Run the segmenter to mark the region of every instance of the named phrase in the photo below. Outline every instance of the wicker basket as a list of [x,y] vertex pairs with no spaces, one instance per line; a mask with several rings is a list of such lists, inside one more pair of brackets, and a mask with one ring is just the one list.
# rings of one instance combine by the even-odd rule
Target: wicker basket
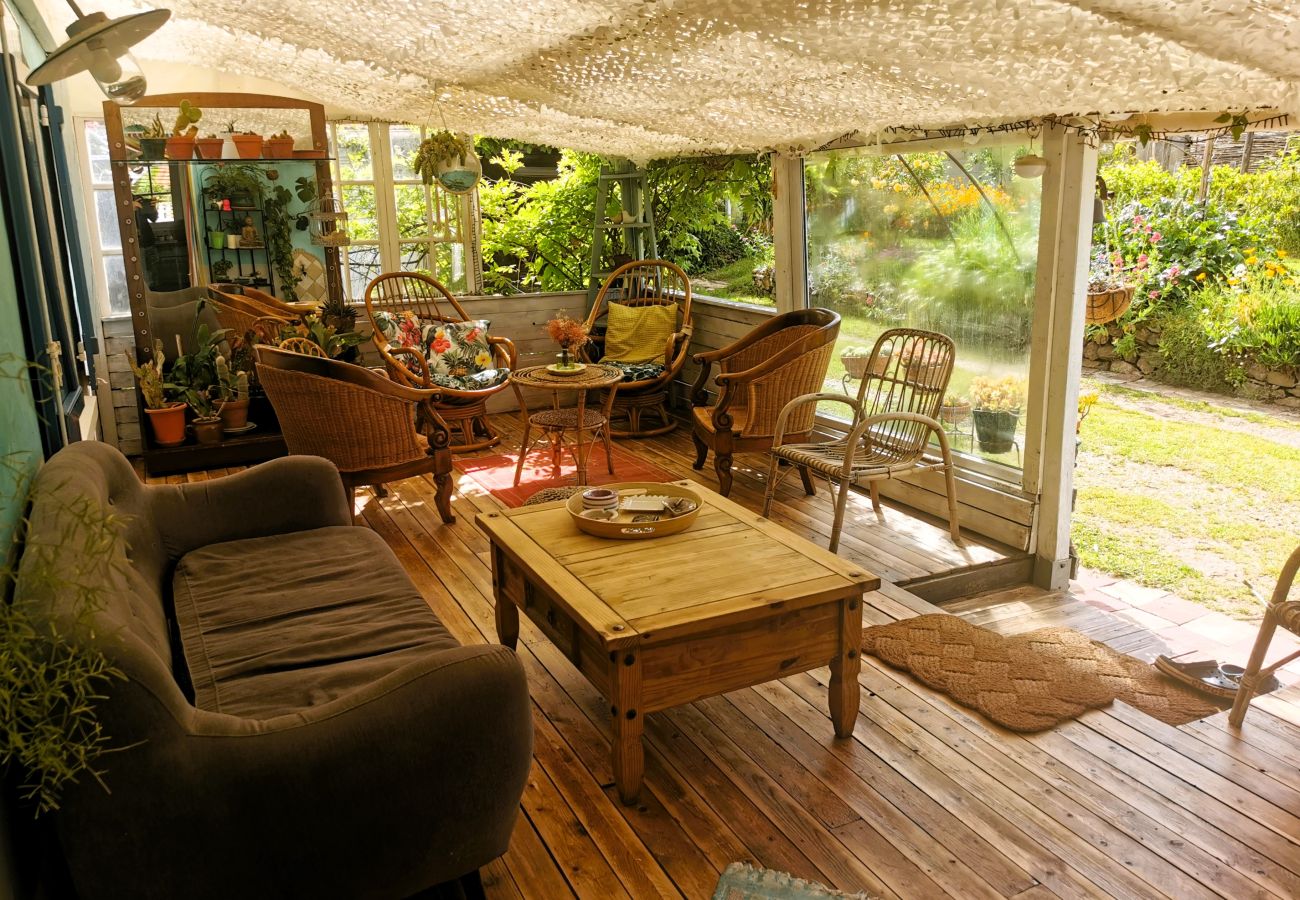
[[871,357],[867,355],[856,355],[854,356],[842,355],[840,359],[845,368],[846,372],[851,378],[860,380],[865,377]]
[[1104,324],[1115,320],[1122,316],[1131,304],[1135,289],[1131,285],[1119,288],[1107,291],[1087,293],[1087,301],[1086,322],[1090,324]]

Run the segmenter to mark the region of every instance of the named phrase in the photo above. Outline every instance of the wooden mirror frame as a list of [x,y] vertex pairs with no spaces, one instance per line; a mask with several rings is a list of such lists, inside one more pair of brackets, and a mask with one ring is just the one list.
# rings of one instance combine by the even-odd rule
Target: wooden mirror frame
[[[144,274],[134,221],[129,166],[140,161],[128,158],[122,116],[122,107],[110,100],[103,103],[112,179],[130,307],[133,334],[139,357],[146,358],[152,355],[153,335],[147,309]],[[313,150],[323,153],[323,158],[302,160],[315,163],[318,197],[332,194],[332,181],[327,130],[323,105],[312,102],[270,95],[211,92],[184,92],[146,96],[132,104],[130,108],[161,109],[177,109],[183,99],[203,109],[230,108],[303,110],[309,114]],[[337,247],[325,247],[326,289],[331,299],[341,298],[343,294],[340,255]],[[190,210],[186,207],[186,228],[193,228],[189,222]],[[197,281],[196,272],[191,268],[191,284]]]

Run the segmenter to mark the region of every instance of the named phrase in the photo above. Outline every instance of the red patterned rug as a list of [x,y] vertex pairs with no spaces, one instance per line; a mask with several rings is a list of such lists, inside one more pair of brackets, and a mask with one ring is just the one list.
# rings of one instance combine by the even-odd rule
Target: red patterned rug
[[[513,483],[518,456],[514,454],[482,457],[468,457],[455,459],[455,467],[510,507],[519,507],[538,490],[575,484],[576,467],[572,455],[566,452],[559,477],[554,477],[550,450],[546,446],[529,451],[518,488]],[[588,462],[588,480],[592,486],[618,482],[666,482],[680,480],[670,472],[627,451],[615,442],[612,453],[615,475],[609,475],[603,444],[598,443],[592,448]]]

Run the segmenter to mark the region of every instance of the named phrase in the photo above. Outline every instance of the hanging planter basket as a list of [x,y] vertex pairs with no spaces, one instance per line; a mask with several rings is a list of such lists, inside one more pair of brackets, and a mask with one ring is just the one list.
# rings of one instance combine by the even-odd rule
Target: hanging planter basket
[[1087,307],[1085,319],[1088,324],[1103,324],[1113,321],[1123,315],[1131,305],[1135,289],[1132,285],[1105,291],[1089,292],[1087,296]]
[[480,181],[482,174],[482,167],[478,156],[471,150],[462,157],[453,157],[443,160],[436,168],[435,179],[442,188],[451,194],[464,194],[473,190]]

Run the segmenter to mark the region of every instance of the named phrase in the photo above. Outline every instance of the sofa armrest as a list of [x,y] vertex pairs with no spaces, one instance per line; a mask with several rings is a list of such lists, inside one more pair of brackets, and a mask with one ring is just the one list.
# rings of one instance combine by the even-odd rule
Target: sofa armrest
[[112,795],[93,783],[69,797],[60,826],[76,881],[112,886],[115,896],[217,898],[246,895],[253,884],[259,897],[406,897],[484,866],[507,849],[531,763],[532,713],[524,671],[512,652],[498,645],[476,645],[434,653],[351,694],[309,710],[260,722],[198,711],[106,760],[104,780]]
[[178,485],[158,485],[148,487],[151,510],[168,557],[174,560],[197,548],[219,542],[281,534],[328,526],[352,524],[352,511],[336,466],[320,457],[294,456],[269,461],[237,474],[201,482]]

